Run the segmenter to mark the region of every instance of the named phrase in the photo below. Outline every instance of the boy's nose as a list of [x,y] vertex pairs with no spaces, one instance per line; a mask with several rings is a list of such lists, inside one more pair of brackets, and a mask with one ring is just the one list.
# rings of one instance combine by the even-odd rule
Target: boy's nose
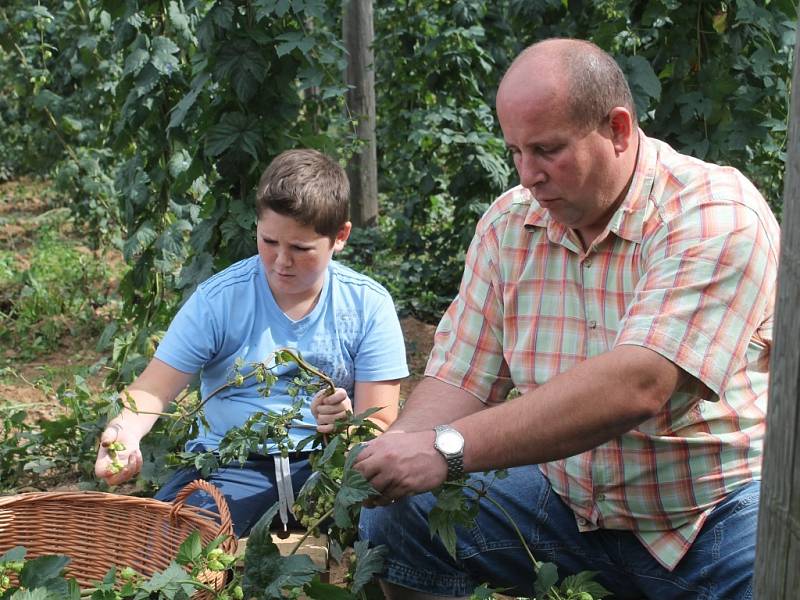
[[279,251],[276,256],[276,260],[275,261],[277,265],[282,266],[291,266],[291,257],[289,252]]

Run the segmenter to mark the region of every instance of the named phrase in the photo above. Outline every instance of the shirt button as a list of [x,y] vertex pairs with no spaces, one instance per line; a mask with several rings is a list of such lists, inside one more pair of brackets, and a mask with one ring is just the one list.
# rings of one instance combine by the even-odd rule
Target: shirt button
[[584,262],[584,267],[588,269],[589,268],[590,268],[592,264],[592,260],[590,259],[586,259]]
[[594,320],[590,320],[588,323],[588,327],[591,329],[595,329],[597,326],[597,322]]
[[602,493],[601,493],[596,496],[596,500],[597,502],[601,502],[605,500],[605,495]]
[[587,521],[585,518],[581,517],[580,516],[577,520],[578,524],[582,526],[583,526],[587,525]]

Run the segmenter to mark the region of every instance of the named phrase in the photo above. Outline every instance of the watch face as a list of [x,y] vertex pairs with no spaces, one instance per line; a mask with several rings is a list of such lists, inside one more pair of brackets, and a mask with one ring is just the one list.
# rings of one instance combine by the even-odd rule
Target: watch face
[[437,444],[441,451],[448,454],[459,452],[462,448],[463,443],[463,439],[458,432],[447,430],[449,431],[440,432],[437,438]]

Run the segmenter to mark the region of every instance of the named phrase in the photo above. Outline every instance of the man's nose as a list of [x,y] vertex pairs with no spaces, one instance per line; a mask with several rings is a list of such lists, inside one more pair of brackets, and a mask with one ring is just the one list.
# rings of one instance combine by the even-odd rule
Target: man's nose
[[546,180],[546,176],[537,159],[530,155],[522,154],[519,159],[517,167],[521,185],[526,188],[532,189],[537,185],[542,183]]

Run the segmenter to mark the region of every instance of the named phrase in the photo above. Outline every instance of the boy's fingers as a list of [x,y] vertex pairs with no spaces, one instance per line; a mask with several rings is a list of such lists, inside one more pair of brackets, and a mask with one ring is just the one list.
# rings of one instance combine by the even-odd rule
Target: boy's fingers
[[111,424],[106,427],[103,431],[101,435],[100,442],[103,447],[107,446],[117,440],[121,427],[117,424]]

